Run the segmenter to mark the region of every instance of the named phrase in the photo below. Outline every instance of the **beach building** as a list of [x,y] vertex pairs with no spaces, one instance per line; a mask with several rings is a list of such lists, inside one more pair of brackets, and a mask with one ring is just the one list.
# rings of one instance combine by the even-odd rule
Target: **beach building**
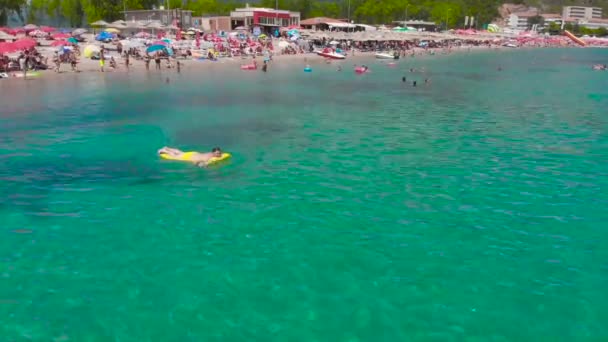
[[145,10],[128,10],[124,12],[125,16],[125,21],[130,22],[134,22],[138,21],[143,22],[148,22],[157,21],[165,25],[175,25],[182,28],[187,28],[193,25],[192,16],[192,11],[179,9],[165,9],[161,6],[159,9]]
[[561,26],[563,19],[561,14],[546,13],[541,15],[542,16],[544,21],[544,25],[547,26],[551,23],[554,23]]
[[238,8],[230,12],[231,26],[231,30],[240,27],[247,29],[257,26],[268,32],[280,27],[299,26],[300,24],[300,13],[286,10],[277,10],[268,8],[250,7],[248,6],[244,8]]
[[435,31],[437,27],[437,23],[428,21],[418,20],[408,20],[404,21],[393,21],[393,23],[398,25],[402,27],[412,27],[418,29],[416,30],[425,31]]
[[303,20],[299,23],[302,28],[313,30],[320,31],[332,30],[330,31],[345,31],[349,30],[352,31],[356,29],[357,25],[349,23],[346,21],[338,19],[323,17],[316,17]]
[[509,28],[517,30],[527,30],[530,26],[528,22],[529,18],[535,17],[539,15],[539,12],[536,10],[530,10],[525,12],[521,12],[511,13],[508,18],[507,25]]
[[562,12],[562,17],[564,18],[581,19],[585,20],[602,19],[602,8],[596,7],[571,6],[570,6],[564,6]]
[[212,17],[193,17],[193,22],[192,27],[200,29],[204,31],[213,31],[217,32],[222,31],[229,31],[232,29],[231,24],[231,16],[214,16]]
[[586,28],[591,29],[605,28],[608,29],[608,19],[593,19],[591,20],[582,20],[578,22],[579,25]]

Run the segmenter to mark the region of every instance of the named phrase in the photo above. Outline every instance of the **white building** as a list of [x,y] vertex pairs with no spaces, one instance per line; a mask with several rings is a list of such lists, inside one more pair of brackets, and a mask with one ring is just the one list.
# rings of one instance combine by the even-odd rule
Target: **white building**
[[598,19],[602,19],[602,9],[598,7],[569,6],[565,6],[563,9],[562,16],[563,18],[582,19],[587,20]]
[[529,28],[528,19],[534,17],[538,15],[538,11],[527,11],[529,12],[510,13],[507,24],[509,28],[519,30],[526,30]]
[[608,29],[608,19],[594,19],[592,20],[582,20],[577,23],[581,26],[584,27],[591,29],[605,28]]

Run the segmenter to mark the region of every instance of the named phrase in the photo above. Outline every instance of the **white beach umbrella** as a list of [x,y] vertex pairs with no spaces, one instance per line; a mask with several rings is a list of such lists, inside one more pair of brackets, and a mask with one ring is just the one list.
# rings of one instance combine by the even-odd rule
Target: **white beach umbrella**
[[105,27],[109,25],[106,21],[102,20],[97,20],[99,21],[96,21],[92,23],[91,22],[91,26],[94,26]]

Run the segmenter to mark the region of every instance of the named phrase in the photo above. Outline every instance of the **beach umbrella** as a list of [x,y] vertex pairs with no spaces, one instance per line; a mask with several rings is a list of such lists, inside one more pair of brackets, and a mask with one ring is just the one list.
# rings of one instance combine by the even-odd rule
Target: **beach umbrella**
[[60,46],[64,46],[70,44],[67,41],[63,40],[56,40],[51,43],[51,46],[55,47]]
[[65,39],[69,38],[71,36],[68,34],[60,33],[56,33],[52,35],[51,34],[51,38],[56,40]]
[[16,37],[4,31],[1,31],[0,29],[0,40],[12,40],[16,39]]
[[96,21],[92,23],[91,22],[91,26],[104,27],[108,26],[109,24],[106,22],[102,20],[97,20],[99,21]]
[[150,53],[158,51],[167,50],[168,50],[167,46],[163,45],[150,45],[146,50],[147,53]]
[[120,30],[116,28],[115,28],[111,27],[113,28],[108,28],[104,30],[105,32],[117,34],[118,33],[120,33]]
[[121,43],[125,48],[140,48],[145,46],[146,45],[142,42],[137,40],[122,40]]
[[41,25],[40,30],[44,32],[49,33],[56,31],[56,29],[52,27],[46,26],[42,26]]
[[97,46],[93,45],[89,45],[85,47],[83,51],[83,56],[87,58],[89,58],[93,56],[95,54],[100,52],[100,48]]
[[80,28],[75,30],[72,33],[73,36],[76,36],[81,35],[88,32],[87,30],[83,28]]
[[68,42],[72,44],[77,44],[79,43],[77,39],[73,37],[71,37],[67,39]]
[[22,28],[26,31],[30,31],[39,29],[38,28],[38,26],[33,24],[29,24],[27,25],[26,25]]
[[28,34],[28,36],[35,37],[44,37],[48,35],[49,34],[45,32],[40,30],[33,30],[35,31],[30,31]]
[[147,38],[151,36],[151,34],[146,32],[141,31],[143,32],[138,32],[138,33],[134,35],[134,37],[139,38]]
[[20,49],[29,49],[35,47],[37,44],[35,40],[30,38],[23,38],[14,42],[15,46],[19,47],[17,48]]
[[19,50],[19,48],[13,43],[4,42],[0,42],[0,53],[11,53]]
[[150,45],[157,45],[168,46],[169,44],[169,43],[163,40],[157,40],[159,41],[155,41]]

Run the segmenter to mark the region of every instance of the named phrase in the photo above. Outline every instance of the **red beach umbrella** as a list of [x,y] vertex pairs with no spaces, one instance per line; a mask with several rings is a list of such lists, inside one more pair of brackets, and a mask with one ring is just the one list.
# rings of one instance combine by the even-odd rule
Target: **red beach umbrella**
[[70,43],[64,40],[56,40],[51,43],[51,46],[56,47],[61,46],[65,46],[70,44]]
[[56,39],[54,40],[66,39],[70,37],[70,34],[62,33],[56,33],[52,35],[51,34],[51,38]]
[[19,50],[15,45],[14,43],[8,43],[0,42],[0,53],[11,53],[16,51]]
[[37,43],[36,42],[34,39],[30,38],[23,38],[14,42],[14,45],[19,49],[29,49],[35,47]]
[[56,29],[52,27],[46,26],[41,26],[40,29],[42,31],[48,33],[56,31]]

